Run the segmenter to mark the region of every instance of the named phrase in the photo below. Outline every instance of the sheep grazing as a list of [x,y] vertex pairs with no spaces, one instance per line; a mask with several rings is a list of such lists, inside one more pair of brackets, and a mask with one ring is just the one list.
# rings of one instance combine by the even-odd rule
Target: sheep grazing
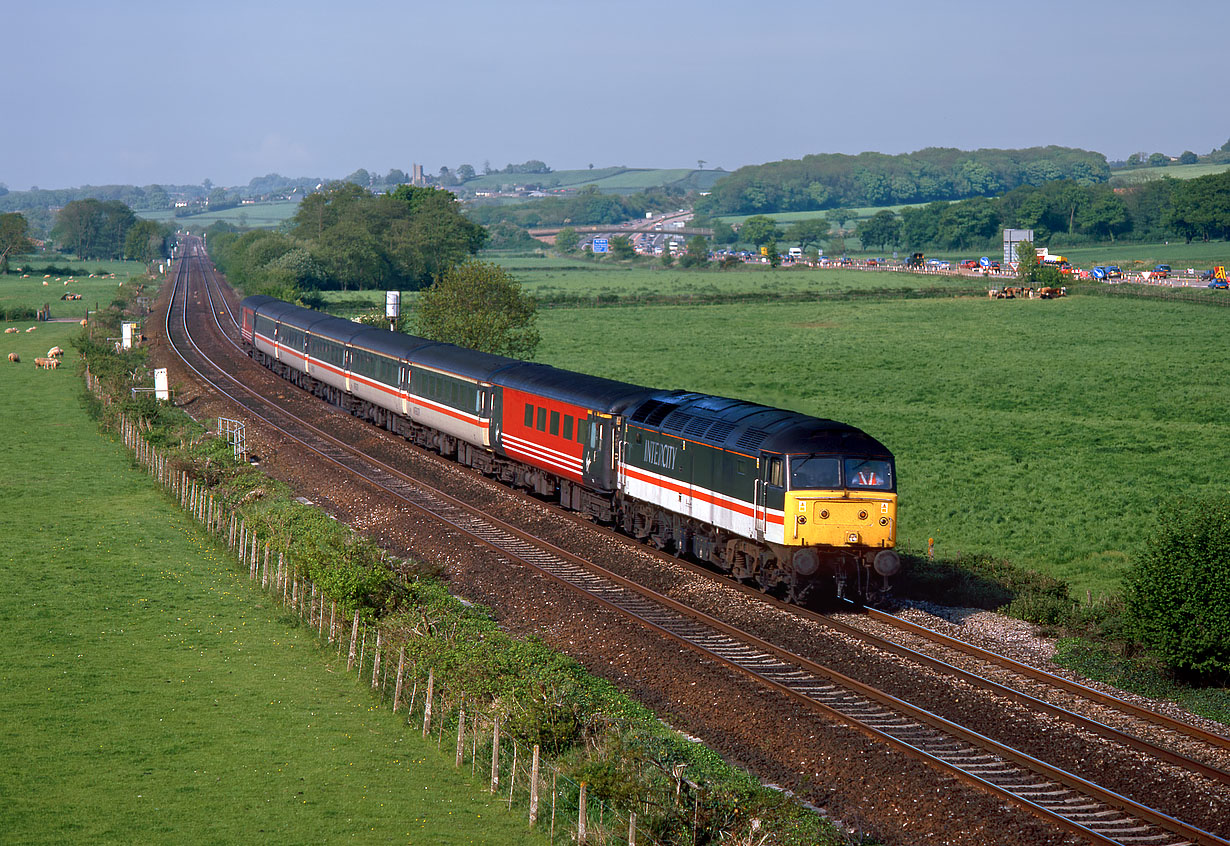
[[25,330],[27,334],[36,331],[37,327],[33,326]]
[[19,329],[15,327],[5,328],[5,334],[15,334],[19,333]]
[[49,358],[61,358],[64,354],[64,350],[58,345],[53,347],[48,351],[47,356]]
[[34,360],[37,367],[44,369],[53,370],[58,368],[60,362],[56,359],[39,357]]
[[20,363],[20,358],[19,353],[13,352],[8,354],[8,358],[9,362],[14,363]]

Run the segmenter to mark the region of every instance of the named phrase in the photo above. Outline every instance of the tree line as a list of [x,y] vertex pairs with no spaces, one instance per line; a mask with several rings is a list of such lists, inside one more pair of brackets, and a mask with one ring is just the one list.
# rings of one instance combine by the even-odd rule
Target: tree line
[[449,269],[471,258],[487,242],[487,230],[463,216],[454,194],[441,189],[403,185],[386,194],[377,195],[351,182],[339,182],[305,198],[283,232],[260,230],[240,233],[222,222],[209,227],[207,242],[212,259],[225,274],[249,293],[266,293],[293,301],[303,290],[422,289]]
[[946,148],[930,148],[908,154],[892,155],[870,152],[855,155],[822,154],[740,168],[714,185],[708,196],[697,199],[697,213],[711,215],[817,210],[846,206],[878,206],[996,195],[1024,185],[1039,185],[1064,178],[1084,185],[1106,182],[1111,173],[1104,154],[1066,147],[1051,146],[1018,150],[989,149],[968,151]]
[[830,252],[844,252],[846,235],[856,236],[865,248],[899,247],[942,250],[991,249],[1000,244],[1004,228],[1032,229],[1039,244],[1066,246],[1120,240],[1150,241],[1177,238],[1207,240],[1230,237],[1230,171],[1183,181],[1165,178],[1122,189],[1112,189],[1105,184],[1084,185],[1067,180],[1017,188],[995,198],[978,197],[952,202],[937,201],[895,212],[885,208],[851,226],[854,213],[848,209],[834,209],[824,216],[798,221],[782,230],[771,216],[757,215],[746,219],[736,234],[716,226],[715,238],[719,243],[739,241],[759,246],[779,239],[805,247],[811,244],[828,246]]

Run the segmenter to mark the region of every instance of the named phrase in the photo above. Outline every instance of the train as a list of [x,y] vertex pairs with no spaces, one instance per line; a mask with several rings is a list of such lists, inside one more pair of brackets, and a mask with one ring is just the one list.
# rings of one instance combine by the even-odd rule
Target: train
[[508,485],[531,492],[679,557],[689,557],[795,603],[824,593],[859,602],[884,598],[902,565],[896,549],[897,487],[894,456],[881,442],[854,426],[745,401],[686,391],[649,388],[367,326],[263,295],[254,295],[241,302],[241,331],[245,350],[256,361],[297,386],[357,416]]

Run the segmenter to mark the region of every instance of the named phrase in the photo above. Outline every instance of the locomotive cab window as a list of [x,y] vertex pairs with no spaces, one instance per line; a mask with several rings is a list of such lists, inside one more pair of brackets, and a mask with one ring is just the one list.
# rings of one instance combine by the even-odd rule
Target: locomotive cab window
[[816,489],[833,489],[841,486],[840,473],[840,461],[837,457],[819,456],[790,456],[790,488],[795,490]]
[[892,465],[888,461],[876,459],[845,458],[845,480],[847,488],[856,489],[892,490]]
[[775,487],[783,487],[784,483],[783,466],[783,460],[780,458],[774,458],[769,460],[768,480],[768,484]]

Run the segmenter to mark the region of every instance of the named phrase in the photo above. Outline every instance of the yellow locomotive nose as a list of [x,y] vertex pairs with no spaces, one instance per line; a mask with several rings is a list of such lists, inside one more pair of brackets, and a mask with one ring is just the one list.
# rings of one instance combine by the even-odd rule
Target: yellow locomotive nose
[[895,546],[897,497],[895,493],[875,492],[847,492],[845,496],[836,496],[830,491],[789,491],[786,495],[786,507],[787,523],[784,541],[787,545],[874,548],[890,548]]

